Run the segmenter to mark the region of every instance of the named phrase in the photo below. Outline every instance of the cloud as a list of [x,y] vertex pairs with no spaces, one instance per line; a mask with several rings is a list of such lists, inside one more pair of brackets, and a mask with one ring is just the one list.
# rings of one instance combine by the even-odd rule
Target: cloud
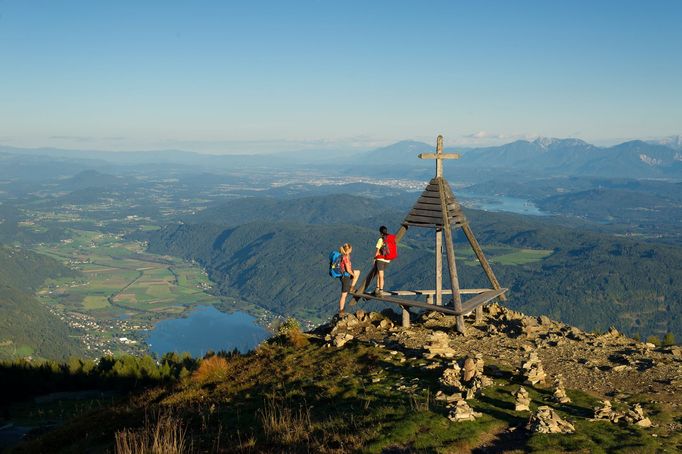
[[49,137],[49,139],[54,140],[61,140],[77,142],[90,142],[96,140],[94,137],[88,136],[61,135],[54,135]]

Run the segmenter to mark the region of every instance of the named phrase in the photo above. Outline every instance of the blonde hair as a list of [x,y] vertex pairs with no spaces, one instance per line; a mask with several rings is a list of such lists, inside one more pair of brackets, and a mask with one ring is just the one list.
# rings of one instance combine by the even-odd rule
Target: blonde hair
[[343,245],[338,248],[340,249],[338,249],[341,254],[348,255],[352,252],[352,245],[349,243],[344,243]]

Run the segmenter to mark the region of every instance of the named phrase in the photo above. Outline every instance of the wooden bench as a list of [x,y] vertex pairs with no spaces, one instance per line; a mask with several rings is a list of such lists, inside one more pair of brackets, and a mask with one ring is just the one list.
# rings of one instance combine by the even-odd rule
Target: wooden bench
[[[370,300],[377,300],[399,305],[402,309],[403,323],[403,327],[409,327],[410,323],[410,319],[408,307],[415,307],[443,313],[449,315],[459,316],[464,315],[500,296],[507,292],[507,288],[499,289],[463,289],[460,293],[476,293],[477,295],[470,299],[462,303],[462,311],[456,311],[453,307],[439,306],[427,302],[398,298],[392,295],[404,296],[415,295],[425,295],[430,296],[435,294],[435,290],[395,291],[387,291],[383,292],[391,295],[378,296],[368,293],[363,293],[357,292],[351,293],[354,297]],[[443,294],[447,294],[444,289]],[[451,294],[451,290],[447,293]]]

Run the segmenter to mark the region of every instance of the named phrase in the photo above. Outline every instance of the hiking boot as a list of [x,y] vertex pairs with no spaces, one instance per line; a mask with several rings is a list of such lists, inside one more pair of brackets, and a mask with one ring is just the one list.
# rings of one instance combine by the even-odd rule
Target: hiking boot
[[375,292],[374,290],[373,295],[377,297],[381,297],[385,296],[385,294],[382,289],[375,289]]
[[349,291],[350,291],[351,294],[356,293],[357,289],[353,286],[351,286]]

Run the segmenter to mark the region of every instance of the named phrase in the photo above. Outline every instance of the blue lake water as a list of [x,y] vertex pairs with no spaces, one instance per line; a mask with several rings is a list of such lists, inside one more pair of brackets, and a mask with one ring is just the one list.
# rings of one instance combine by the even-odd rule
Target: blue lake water
[[456,195],[465,206],[467,206],[487,211],[500,211],[511,212],[521,214],[541,216],[549,214],[540,210],[534,203],[524,199],[504,196],[490,196],[480,195],[463,191],[457,191]]
[[210,350],[214,351],[238,349],[242,353],[248,352],[261,342],[271,336],[269,332],[255,323],[255,318],[245,313],[237,312],[228,314],[219,311],[211,306],[199,306],[182,318],[159,321],[149,333],[147,340],[151,351],[159,357],[167,352],[188,352],[196,357],[202,356]]

